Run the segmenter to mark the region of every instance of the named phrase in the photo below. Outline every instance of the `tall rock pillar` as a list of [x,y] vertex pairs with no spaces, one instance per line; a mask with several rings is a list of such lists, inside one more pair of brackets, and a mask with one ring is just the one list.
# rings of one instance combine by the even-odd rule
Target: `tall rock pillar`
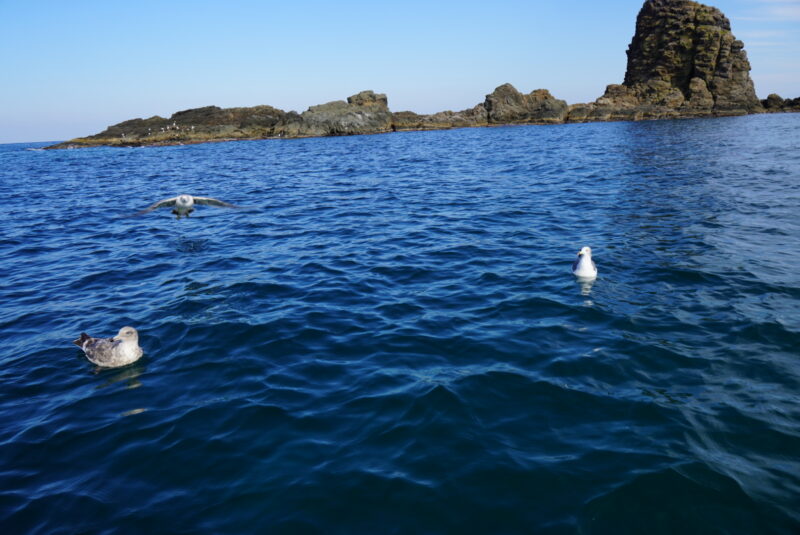
[[646,0],[637,17],[635,33],[627,51],[627,68],[624,83],[609,85],[604,95],[591,105],[575,105],[570,111],[569,121],[593,120],[644,119],[717,115],[738,115],[763,111],[750,76],[750,66],[742,41],[737,40],[732,33],[729,21],[719,9],[688,0]]

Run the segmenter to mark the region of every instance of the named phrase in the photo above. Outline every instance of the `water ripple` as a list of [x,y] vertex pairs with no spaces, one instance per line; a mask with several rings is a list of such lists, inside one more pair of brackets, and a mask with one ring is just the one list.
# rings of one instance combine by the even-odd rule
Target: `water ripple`
[[[336,138],[260,141],[127,150],[32,151],[35,145],[1,145],[0,334],[0,526],[8,533],[139,532],[402,533],[794,533],[800,529],[800,411],[798,407],[800,330],[800,252],[791,239],[800,234],[800,114],[717,119],[477,129]],[[145,357],[122,370],[97,369],[70,342],[81,330],[107,337],[127,323],[139,327]],[[248,206],[243,212],[203,207],[179,222],[166,211],[127,217],[155,200],[186,191]],[[569,270],[574,253],[591,244],[601,273],[594,283],[575,282]]]

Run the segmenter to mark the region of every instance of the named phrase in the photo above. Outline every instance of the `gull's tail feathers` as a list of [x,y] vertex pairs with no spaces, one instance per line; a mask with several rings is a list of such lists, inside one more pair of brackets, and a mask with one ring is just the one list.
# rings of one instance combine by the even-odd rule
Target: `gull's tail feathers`
[[92,337],[85,333],[81,333],[79,338],[73,341],[73,343],[79,347],[83,348],[84,343]]

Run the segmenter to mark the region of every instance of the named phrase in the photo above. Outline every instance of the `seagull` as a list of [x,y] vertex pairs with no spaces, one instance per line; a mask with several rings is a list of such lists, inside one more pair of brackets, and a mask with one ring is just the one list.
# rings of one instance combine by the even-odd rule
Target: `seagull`
[[120,367],[133,363],[142,356],[143,351],[138,344],[138,333],[135,328],[127,326],[121,328],[116,336],[108,339],[102,338],[94,338],[85,333],[81,333],[80,337],[72,342],[81,348],[90,362],[102,367]]
[[161,207],[170,206],[174,207],[172,211],[178,220],[182,216],[188,217],[194,210],[194,205],[208,205],[232,208],[238,208],[237,206],[209,197],[199,197],[186,194],[182,194],[175,197],[159,201],[139,212],[136,215],[144,214]]
[[583,247],[577,254],[578,258],[574,262],[572,266],[572,271],[575,276],[588,279],[597,277],[597,268],[595,263],[592,259],[591,251],[591,247]]

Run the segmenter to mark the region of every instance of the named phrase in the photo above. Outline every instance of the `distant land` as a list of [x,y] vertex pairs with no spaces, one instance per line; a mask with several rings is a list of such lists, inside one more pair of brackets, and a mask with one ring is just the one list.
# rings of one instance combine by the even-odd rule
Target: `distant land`
[[363,91],[347,99],[314,106],[302,113],[284,111],[267,105],[226,109],[210,106],[177,112],[167,119],[157,116],[127,120],[94,135],[74,139],[48,147],[52,149],[98,146],[156,146],[233,140],[332,136],[514,124],[554,124],[607,121],[729,116],[769,112],[800,112],[800,97],[786,100],[773,93],[763,100],[758,100],[750,74],[751,67],[742,42],[733,36],[729,21],[719,9],[687,0],[646,0],[637,17],[635,34],[627,51],[627,69],[623,83],[608,85],[604,95],[593,102],[569,105],[542,88],[525,95],[509,84],[500,85],[480,103],[470,109],[423,115],[408,111],[391,112],[385,94]]

